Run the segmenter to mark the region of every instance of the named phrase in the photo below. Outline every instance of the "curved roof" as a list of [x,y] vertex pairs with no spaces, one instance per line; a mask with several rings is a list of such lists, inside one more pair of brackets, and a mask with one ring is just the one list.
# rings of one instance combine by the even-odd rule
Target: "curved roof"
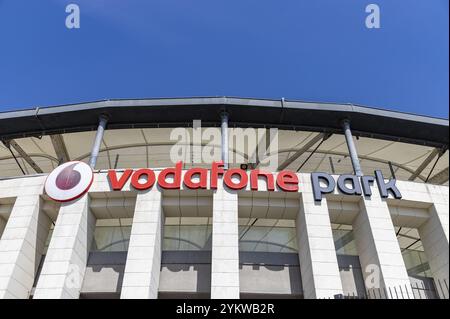
[[205,123],[217,126],[220,122],[219,113],[225,109],[230,113],[230,126],[260,126],[293,129],[307,129],[315,131],[341,132],[341,120],[346,118],[351,121],[353,134],[440,147],[449,145],[448,120],[347,104],[316,103],[280,100],[270,100],[224,97],[203,97],[201,98],[178,98],[127,100],[111,100],[40,108],[0,113],[0,135],[2,139],[90,130],[97,128],[99,114],[109,114],[109,128],[156,127],[171,127],[179,125],[192,125],[192,119],[200,119]]
[[[192,127],[192,120],[202,119],[202,127],[220,126],[220,113],[225,110],[230,114],[230,127],[279,128],[279,142],[277,155],[280,163],[285,163],[287,169],[307,172],[316,170],[333,171],[340,173],[352,172],[351,165],[341,127],[342,120],[350,119],[353,134],[358,137],[356,143],[363,170],[383,169],[388,176],[394,170],[397,178],[444,183],[448,182],[448,120],[346,104],[312,103],[295,101],[251,99],[227,97],[207,97],[203,98],[146,99],[138,100],[113,100],[31,109],[0,113],[0,139],[13,147],[9,149],[0,143],[0,177],[13,176],[51,171],[62,160],[87,160],[100,115],[105,114],[110,118],[104,137],[97,168],[152,167],[162,167],[172,165],[169,158],[170,148],[174,143],[170,138],[171,127]],[[321,133],[333,134],[320,144],[312,142]],[[247,158],[252,154],[242,154]]]

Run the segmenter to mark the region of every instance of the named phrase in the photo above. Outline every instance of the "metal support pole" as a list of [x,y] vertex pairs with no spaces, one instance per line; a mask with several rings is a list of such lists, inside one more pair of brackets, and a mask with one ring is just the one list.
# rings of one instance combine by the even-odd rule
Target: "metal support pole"
[[89,166],[93,169],[95,169],[96,164],[103,137],[105,128],[109,119],[106,116],[102,115],[99,118],[99,122],[98,127],[93,145],[92,147],[91,154],[89,162]]
[[356,148],[353,139],[350,127],[350,123],[348,120],[344,120],[342,124],[345,136],[346,141],[350,156],[354,172],[357,176],[363,176],[363,175],[359,161]]
[[388,163],[390,170],[391,174],[391,178],[396,179],[395,171],[393,165],[391,161],[388,162]]
[[229,117],[227,112],[222,112],[221,115],[221,143],[222,147],[221,152],[221,158],[224,164],[224,169],[228,169],[229,159],[228,152],[229,154],[228,143],[228,121]]

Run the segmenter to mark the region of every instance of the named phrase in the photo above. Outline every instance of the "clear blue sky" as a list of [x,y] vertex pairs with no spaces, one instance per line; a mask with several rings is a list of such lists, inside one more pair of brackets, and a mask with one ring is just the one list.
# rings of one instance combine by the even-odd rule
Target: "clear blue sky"
[[[72,103],[109,98],[180,97],[191,96],[234,96],[352,103],[448,118],[449,90],[449,46],[448,42],[449,6],[448,0],[224,0],[38,0],[0,0],[0,110],[6,110]],[[81,29],[71,31],[65,27],[65,6],[70,3],[79,4],[81,11]],[[372,2],[381,7],[381,29],[366,29],[365,24],[365,6]]]

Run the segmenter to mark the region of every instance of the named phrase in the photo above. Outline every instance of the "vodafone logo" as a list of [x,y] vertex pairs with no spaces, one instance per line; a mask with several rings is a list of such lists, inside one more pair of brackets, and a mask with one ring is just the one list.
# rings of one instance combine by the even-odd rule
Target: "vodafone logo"
[[50,198],[56,201],[63,202],[70,201],[78,198],[88,191],[93,181],[93,172],[89,165],[83,162],[75,161],[70,161],[59,166],[50,173],[45,182],[45,191]]

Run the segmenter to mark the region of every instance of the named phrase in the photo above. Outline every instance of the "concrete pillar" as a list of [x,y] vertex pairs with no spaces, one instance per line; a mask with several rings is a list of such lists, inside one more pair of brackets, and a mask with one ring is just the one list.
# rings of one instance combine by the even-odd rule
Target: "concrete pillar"
[[325,198],[320,202],[316,202],[313,197],[311,183],[307,175],[302,174],[300,177],[300,185],[302,185],[302,192],[300,195],[300,206],[296,221],[297,237],[299,252],[300,267],[303,286],[303,291],[305,299],[325,298],[332,298],[343,294],[343,290],[333,237],[327,202]]
[[448,203],[435,203],[430,209],[430,217],[418,230],[426,254],[439,296],[442,298],[449,298],[449,293],[448,289],[449,285],[449,218]]
[[89,208],[89,199],[88,194],[74,201],[62,204],[60,210],[41,272],[34,295],[34,299],[75,299],[79,298],[81,288],[94,233],[96,220]]
[[366,287],[370,294],[380,295],[384,298],[393,299],[405,299],[412,298],[412,292],[409,279],[390,214],[386,201],[380,197],[377,191],[369,198],[362,197],[360,204],[360,211],[353,224],[353,230],[361,266]]
[[160,192],[156,187],[151,190],[137,195],[136,203],[127,257],[121,294],[121,299],[157,299],[160,275],[164,217]]
[[0,299],[5,298],[9,298],[28,299],[32,289],[36,272],[38,267],[50,226],[51,222],[47,215],[40,209],[41,203],[40,195],[25,195],[17,197],[10,216],[4,230],[3,235],[0,241]]
[[211,282],[211,299],[239,299],[240,295],[239,282],[239,242],[238,219],[238,196],[236,192],[222,187],[223,183],[219,180],[217,189],[213,196],[212,247]]

